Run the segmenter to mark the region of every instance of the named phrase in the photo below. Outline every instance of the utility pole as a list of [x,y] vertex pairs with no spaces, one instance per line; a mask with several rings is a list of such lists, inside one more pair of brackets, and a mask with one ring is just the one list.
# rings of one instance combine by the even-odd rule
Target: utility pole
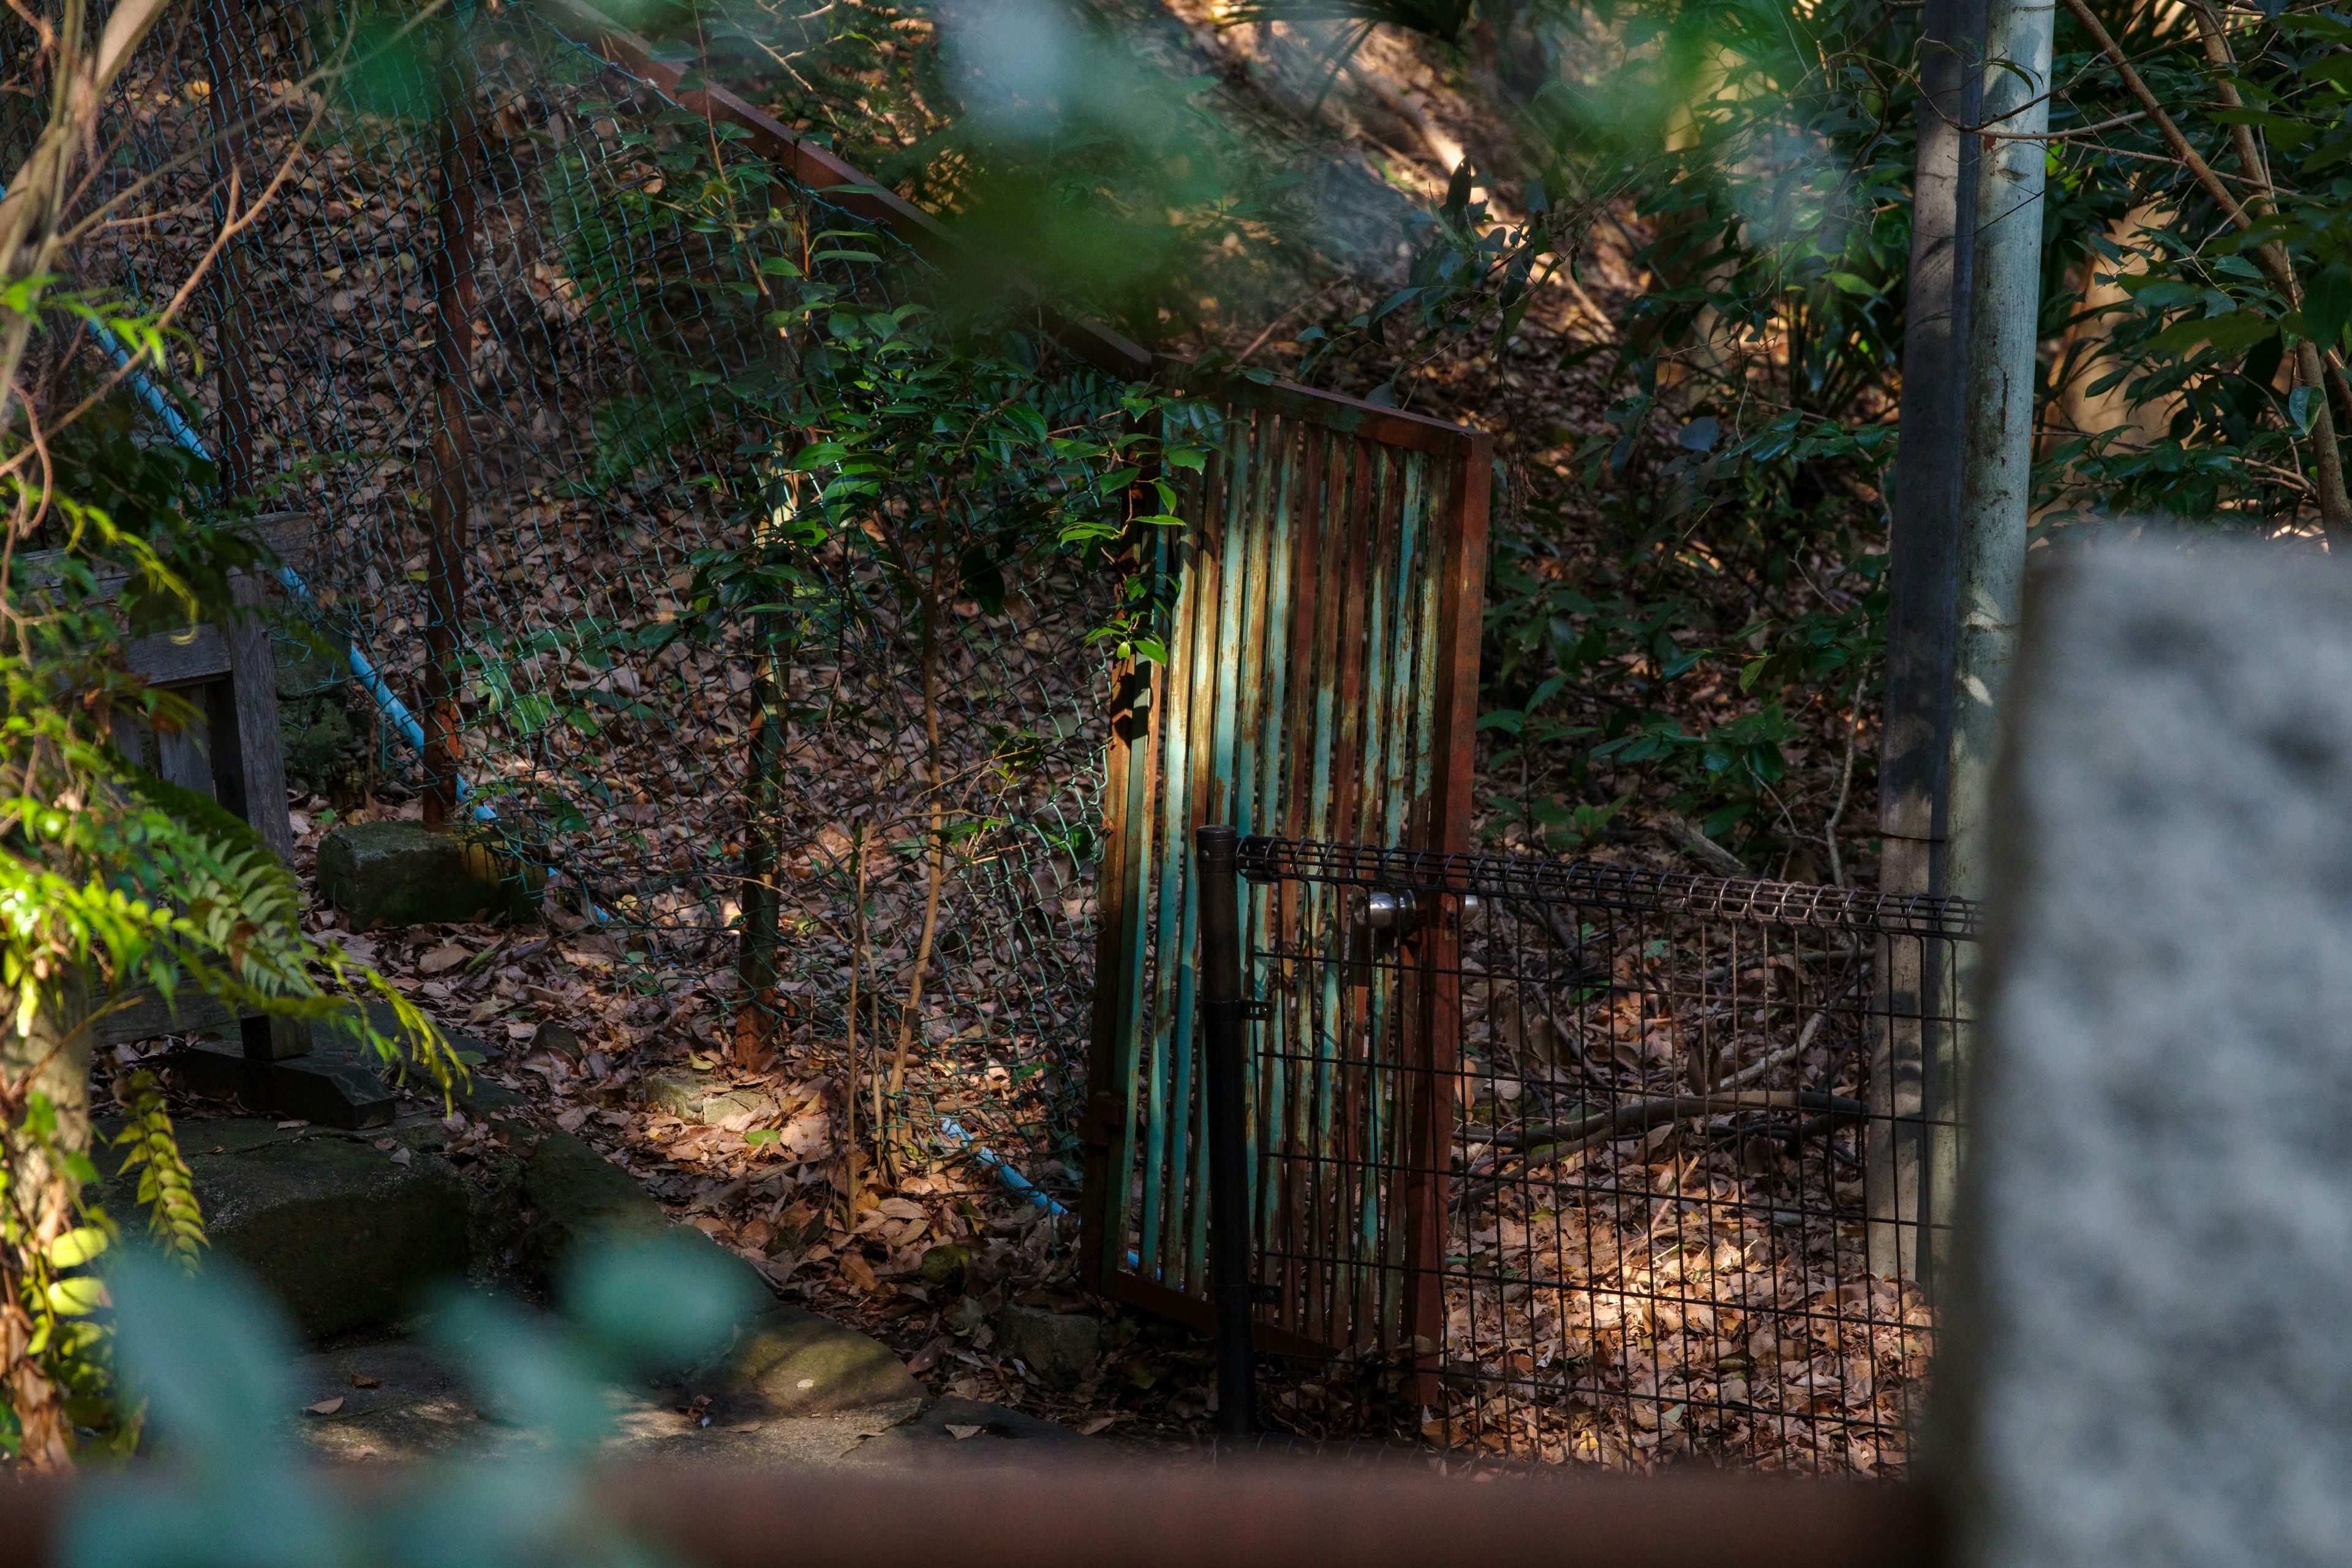
[[2019,623],[2030,503],[2049,100],[2055,15],[2051,0],[1986,0],[1988,63],[1982,85],[1974,252],[1969,290],[1956,584],[1958,615],[1954,647],[1946,870],[1948,890],[1972,899],[1984,894],[1990,789],[1999,713],[2012,662]]

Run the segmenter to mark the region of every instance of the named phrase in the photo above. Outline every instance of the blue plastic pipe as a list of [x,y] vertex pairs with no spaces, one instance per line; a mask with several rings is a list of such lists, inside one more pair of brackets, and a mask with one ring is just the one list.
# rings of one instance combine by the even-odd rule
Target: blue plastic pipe
[[991,1150],[973,1142],[970,1133],[953,1120],[943,1120],[940,1124],[941,1131],[969,1149],[975,1160],[996,1173],[1004,1185],[1016,1195],[1042,1207],[1057,1218],[1069,1217],[1067,1208],[1038,1188]]
[[[106,326],[92,323],[96,337],[125,372],[134,393],[177,444],[202,460],[212,462],[212,453],[177,405],[136,367],[130,353]],[[425,743],[421,723],[356,643],[347,646],[347,658],[353,675],[413,751],[422,754]],[[317,604],[305,581],[290,566],[279,565],[275,575],[312,618],[316,619]],[[491,806],[477,805],[473,809],[477,820],[492,821],[498,819]],[[456,794],[461,802],[473,793],[462,775],[456,781]]]
[[[969,1150],[973,1159],[994,1173],[1009,1191],[1045,1210],[1057,1219],[1071,1217],[1067,1208],[1037,1187],[990,1149],[974,1142],[969,1132],[955,1121],[944,1119],[940,1122],[940,1131]],[[1126,1254],[1127,1266],[1131,1268],[1139,1268],[1139,1258],[1134,1251]]]

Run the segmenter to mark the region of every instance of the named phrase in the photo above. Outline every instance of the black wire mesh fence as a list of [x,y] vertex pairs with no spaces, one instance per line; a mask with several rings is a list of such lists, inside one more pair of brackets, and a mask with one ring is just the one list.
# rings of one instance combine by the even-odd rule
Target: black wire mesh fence
[[1532,858],[1428,855],[1257,837],[1241,844],[1245,994],[1251,1012],[1251,1197],[1261,1347],[1325,1357],[1325,1370],[1270,1384],[1261,1408],[1272,1425],[1340,1432],[1360,1419],[1337,1368],[1387,1369],[1390,1397],[1432,1442],[1479,1454],[1639,1468],[1684,1457],[1758,1468],[1885,1475],[1903,1471],[1935,1328],[1926,1289],[1949,1211],[1918,1151],[1957,1142],[1961,1107],[1918,1087],[1955,1081],[1970,1026],[1957,1000],[1977,942],[1974,910],[1963,902],[1653,873]]

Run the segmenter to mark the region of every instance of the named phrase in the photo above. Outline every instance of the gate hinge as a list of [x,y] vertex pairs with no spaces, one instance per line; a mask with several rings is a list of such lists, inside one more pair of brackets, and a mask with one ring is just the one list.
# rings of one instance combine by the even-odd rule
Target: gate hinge
[[1204,1018],[1213,1021],[1223,1018],[1244,1023],[1270,1021],[1275,1015],[1272,1001],[1265,998],[1245,998],[1228,1002],[1204,1001],[1201,1005]]
[[1091,1145],[1109,1145],[1123,1120],[1120,1103],[1110,1095],[1097,1095],[1087,1101],[1080,1113],[1077,1131],[1082,1142]]

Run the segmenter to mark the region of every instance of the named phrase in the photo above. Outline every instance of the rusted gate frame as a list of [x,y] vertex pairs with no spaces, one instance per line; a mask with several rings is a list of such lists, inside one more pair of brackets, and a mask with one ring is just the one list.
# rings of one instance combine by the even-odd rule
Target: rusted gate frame
[[[1449,458],[1448,492],[1432,510],[1434,542],[1445,551],[1438,628],[1416,677],[1430,700],[1441,770],[1417,818],[1379,821],[1388,838],[1435,849],[1466,848],[1490,447],[1485,437],[1449,423],[1285,383],[1238,380],[1200,390],[1229,409],[1309,425],[1333,437],[1318,489],[1352,504],[1354,510],[1302,507],[1297,522],[1305,540],[1346,550],[1355,575],[1318,597],[1301,595],[1293,610],[1297,628],[1324,627],[1341,639],[1364,637],[1363,551],[1347,548],[1367,530],[1395,526],[1395,516],[1367,517],[1368,484],[1345,448],[1375,464],[1401,452]],[[1102,978],[1133,973],[1156,930],[1188,941],[1189,911],[1182,903],[1162,905],[1163,926],[1129,895],[1141,868],[1130,810],[1139,787],[1148,795],[1151,771],[1131,765],[1138,742],[1151,755],[1163,739],[1166,667],[1125,671],[1113,717],[1105,795],[1105,854],[1098,874],[1098,973],[1090,1054],[1090,1082],[1097,1089],[1110,1082],[1114,1040],[1138,1022],[1140,996]],[[656,59],[647,43],[583,0],[544,0],[545,14],[595,53],[689,109],[746,132],[745,145],[852,214],[879,224],[936,260],[951,260],[961,243],[947,228],[835,155],[718,86],[681,89],[690,66]],[[1127,1177],[1113,1142],[1133,1114],[1112,1095],[1095,1094],[1086,1113],[1085,1274],[1101,1289],[1193,1321],[1204,1321],[1202,1298],[1137,1278],[1118,1267],[1110,1187]],[[1185,379],[1185,363],[1152,353],[1097,322],[1061,315],[1040,304],[1039,315],[1065,348],[1094,368],[1123,379]],[[1339,777],[1332,801],[1293,795],[1285,823],[1297,830],[1356,826],[1358,779]],[[1443,1056],[1450,1047],[1451,998],[1444,984],[1408,998],[1426,1021],[1414,1036]],[[1271,767],[1276,760],[1253,755],[1257,725],[1236,713],[1214,739],[1218,756]],[[1443,1216],[1414,1194],[1404,1222],[1411,1251],[1433,1247]],[[1425,1106],[1406,1119],[1417,1137],[1444,1138]],[[1360,712],[1364,693],[1349,686],[1332,694],[1341,715]],[[1196,1204],[1187,1250],[1205,1251],[1205,1210]],[[1294,473],[1255,476],[1260,487],[1317,480]],[[1383,799],[1401,801],[1404,780],[1392,770]],[[1203,651],[1214,644],[1210,621],[1194,626]],[[1433,1282],[1414,1316],[1437,1309]],[[1247,498],[1231,496],[1228,521],[1240,517]],[[1165,564],[1176,564],[1165,539],[1154,542]],[[1263,550],[1240,575],[1270,564]],[[1206,751],[1190,760],[1196,771],[1212,765]],[[1204,512],[1195,528],[1217,525]],[[1189,1046],[1190,1021],[1177,1032]],[[1365,673],[1350,664],[1349,682]]]
[[1864,929],[1883,933],[1964,939],[1979,935],[1979,908],[1966,900],[1921,894],[1887,894],[1855,889],[1706,876],[1507,854],[1434,853],[1412,847],[1307,841],[1271,836],[1245,837],[1237,851],[1241,873],[1254,882],[1301,881],[1454,896],[1471,895],[1578,904],[1632,911],[1685,913],[1775,925]]
[[[1184,572],[1168,654],[1115,729],[1105,793],[1107,856],[1098,877],[1097,985],[1087,1114],[1083,1268],[1096,1289],[1204,1327],[1206,1247],[1192,957],[1197,902],[1188,871],[1192,830],[1208,822],[1313,835],[1373,836],[1444,853],[1467,846],[1489,451],[1485,437],[1458,426],[1289,386],[1242,384],[1222,391],[1233,420],[1187,501],[1191,537],[1160,542],[1162,565]],[[1391,1352],[1427,1331],[1441,1301],[1430,1259],[1442,1240],[1443,1213],[1427,1194],[1389,1182],[1387,1172],[1426,1166],[1446,1146],[1432,1104],[1367,1100],[1335,1060],[1297,1096],[1262,1064],[1254,1082],[1254,1140],[1290,1135],[1346,1143],[1348,1179],[1294,1193],[1258,1192],[1256,1224],[1358,1232],[1362,1262],[1343,1296],[1326,1300],[1320,1279],[1290,1279],[1290,1321],[1262,1321],[1262,1348],[1320,1352],[1371,1331]],[[1437,981],[1408,987],[1394,1000],[1418,1025],[1365,1016],[1346,1050],[1402,1039],[1430,1065],[1451,1064],[1455,994],[1449,932],[1434,926],[1413,935]],[[1250,929],[1297,931],[1313,912],[1297,899],[1257,896],[1244,914]]]

